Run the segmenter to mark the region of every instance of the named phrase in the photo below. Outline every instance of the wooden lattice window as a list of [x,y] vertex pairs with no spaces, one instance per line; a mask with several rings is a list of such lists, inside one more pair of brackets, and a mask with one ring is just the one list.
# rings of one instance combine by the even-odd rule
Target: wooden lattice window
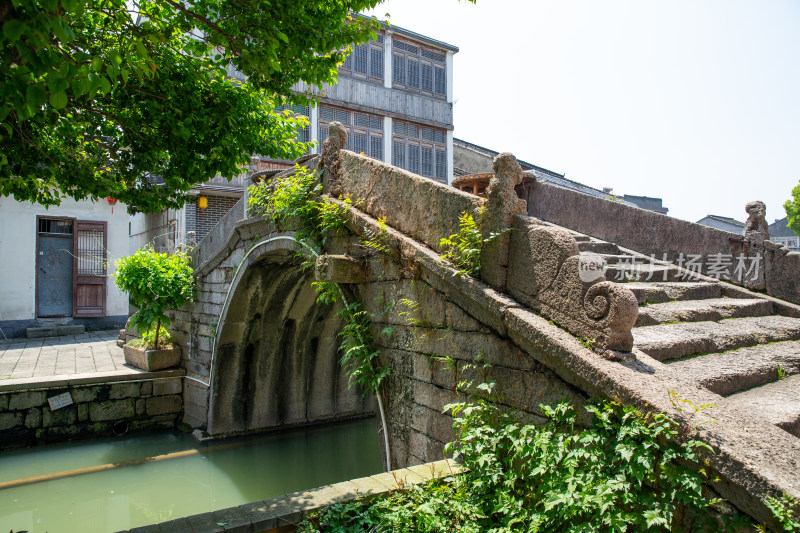
[[430,94],[439,97],[446,97],[447,92],[446,67],[446,55],[442,52],[427,48],[394,37],[392,44],[392,58],[393,86],[412,91],[417,91]]
[[340,67],[339,71],[340,75],[346,75],[382,82],[384,78],[384,39],[383,35],[378,35],[376,39],[368,42],[352,46],[352,50]]
[[396,120],[393,121],[392,164],[418,174],[446,183],[447,179],[446,131],[441,129]]
[[383,161],[383,118],[378,116],[329,106],[321,104],[319,116],[319,140],[327,139],[329,123],[336,121],[340,123],[348,130],[348,139],[345,148],[352,151]]

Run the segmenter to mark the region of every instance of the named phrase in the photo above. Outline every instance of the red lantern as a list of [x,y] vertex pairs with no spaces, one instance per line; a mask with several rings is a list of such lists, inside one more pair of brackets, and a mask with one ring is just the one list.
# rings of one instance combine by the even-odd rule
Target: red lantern
[[111,205],[112,211],[112,215],[113,213],[113,208],[114,206],[117,202],[117,200],[109,196],[108,198],[107,196],[107,202]]

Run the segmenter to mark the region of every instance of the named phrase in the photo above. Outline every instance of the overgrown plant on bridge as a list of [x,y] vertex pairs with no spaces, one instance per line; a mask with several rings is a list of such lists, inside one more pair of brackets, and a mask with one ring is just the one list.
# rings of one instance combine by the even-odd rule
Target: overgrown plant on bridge
[[474,216],[466,210],[459,217],[459,229],[457,233],[441,239],[439,245],[443,250],[442,259],[448,260],[459,269],[458,275],[467,274],[476,277],[480,276],[481,266],[481,251],[484,245],[500,237],[505,232],[491,232],[486,235],[480,224],[486,207],[480,207]]
[[[297,239],[317,253],[321,253],[328,238],[346,229],[346,212],[351,202],[346,199],[343,206],[326,200],[323,196],[318,172],[298,165],[291,174],[275,178],[268,183],[248,188],[248,206],[251,213],[265,216],[271,219],[279,229],[296,228]],[[360,386],[365,394],[377,391],[381,382],[389,373],[389,368],[381,365],[378,360],[379,352],[374,346],[369,317],[359,302],[346,298],[340,286],[330,282],[314,282],[318,302],[330,305],[341,303],[340,317],[344,320],[340,335],[343,339],[341,364],[350,373],[350,383]],[[304,268],[313,267],[313,261],[305,260]]]
[[[352,502],[324,509],[301,527],[301,531],[370,531],[463,532],[492,531],[502,532],[571,531],[669,531],[698,530],[737,531],[745,524],[740,518],[714,514],[712,507],[719,501],[703,496],[708,476],[698,453],[707,445],[695,440],[683,439],[676,423],[663,414],[646,415],[634,409],[609,402],[586,407],[595,417],[591,428],[578,427],[575,409],[567,403],[541,407],[549,420],[542,426],[525,425],[485,398],[472,402],[451,405],[459,441],[448,445],[448,451],[459,454],[468,470],[462,475],[407,489],[373,501]],[[483,385],[484,392],[491,392],[491,386]],[[690,467],[701,464],[697,472]]]

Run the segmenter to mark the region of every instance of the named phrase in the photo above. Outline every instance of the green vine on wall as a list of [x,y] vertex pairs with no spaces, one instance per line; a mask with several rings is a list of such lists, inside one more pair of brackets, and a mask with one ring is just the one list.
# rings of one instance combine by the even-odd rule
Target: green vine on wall
[[[286,229],[292,225],[296,230],[296,238],[316,252],[320,254],[330,236],[346,230],[346,214],[351,204],[349,198],[343,201],[343,206],[325,199],[322,195],[322,186],[319,180],[319,173],[297,165],[293,172],[285,176],[275,178],[267,183],[248,187],[248,207],[251,214],[264,216],[272,220],[278,229]],[[350,384],[360,386],[366,394],[378,390],[381,382],[389,373],[389,368],[380,364],[378,360],[379,352],[374,346],[371,323],[368,315],[357,301],[348,301],[339,285],[331,282],[312,282],[317,294],[317,302],[326,305],[342,304],[339,314],[343,321],[342,330],[339,334],[342,339],[342,365],[350,375]],[[389,249],[376,240],[374,250],[384,252]],[[313,260],[305,260],[302,267],[306,269],[313,266]]]

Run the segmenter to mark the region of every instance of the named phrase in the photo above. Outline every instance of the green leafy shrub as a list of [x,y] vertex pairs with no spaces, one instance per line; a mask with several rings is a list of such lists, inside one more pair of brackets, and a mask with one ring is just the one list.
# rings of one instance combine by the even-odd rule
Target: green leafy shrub
[[167,311],[179,308],[188,302],[193,301],[194,291],[194,276],[189,257],[184,251],[171,255],[156,252],[149,246],[139,250],[132,255],[121,259],[117,263],[117,269],[115,275],[115,283],[123,291],[128,293],[133,303],[140,310],[130,318],[144,341],[144,347],[153,348],[161,346],[161,333],[170,322],[166,315]]
[[[591,428],[579,428],[574,408],[567,403],[543,408],[548,420],[543,426],[524,425],[488,401],[480,400],[474,403],[447,406],[454,414],[458,441],[447,446],[448,452],[457,452],[468,472],[367,502],[353,502],[324,509],[301,526],[301,532],[358,531],[555,532],[725,530],[720,519],[714,518],[709,507],[717,502],[703,497],[707,476],[697,453],[707,446],[699,441],[683,439],[676,423],[664,415],[645,415],[632,408],[610,402],[586,407],[595,416]],[[726,518],[728,530],[735,531],[739,525]],[[491,387],[483,384],[482,391],[491,392]]]
[[[785,494],[779,499],[770,497],[764,502],[778,522],[782,526],[784,531],[791,532],[800,532],[800,516],[798,516],[792,508],[797,508],[800,503],[789,495]],[[757,528],[760,531],[767,531],[762,525]]]
[[481,247],[484,242],[479,225],[471,214],[465,211],[459,217],[459,232],[440,240],[440,246],[444,251],[442,258],[448,260],[460,269],[460,273],[466,273],[477,277],[480,271],[480,255]]
[[267,183],[248,187],[248,206],[251,214],[265,216],[271,219],[278,228],[284,228],[293,220],[299,222],[298,239],[318,250],[324,245],[329,235],[343,230],[346,226],[344,214],[351,204],[349,199],[344,200],[345,208],[321,198],[322,188],[317,172],[297,164],[293,172],[285,176],[274,178]]
[[442,258],[452,262],[459,270],[459,274],[468,274],[475,277],[479,276],[481,268],[481,250],[484,245],[501,236],[506,230],[499,232],[493,232],[484,236],[480,226],[480,220],[485,209],[481,207],[476,211],[477,221],[467,210],[459,216],[459,232],[444,238],[440,239],[440,246],[443,250]]

